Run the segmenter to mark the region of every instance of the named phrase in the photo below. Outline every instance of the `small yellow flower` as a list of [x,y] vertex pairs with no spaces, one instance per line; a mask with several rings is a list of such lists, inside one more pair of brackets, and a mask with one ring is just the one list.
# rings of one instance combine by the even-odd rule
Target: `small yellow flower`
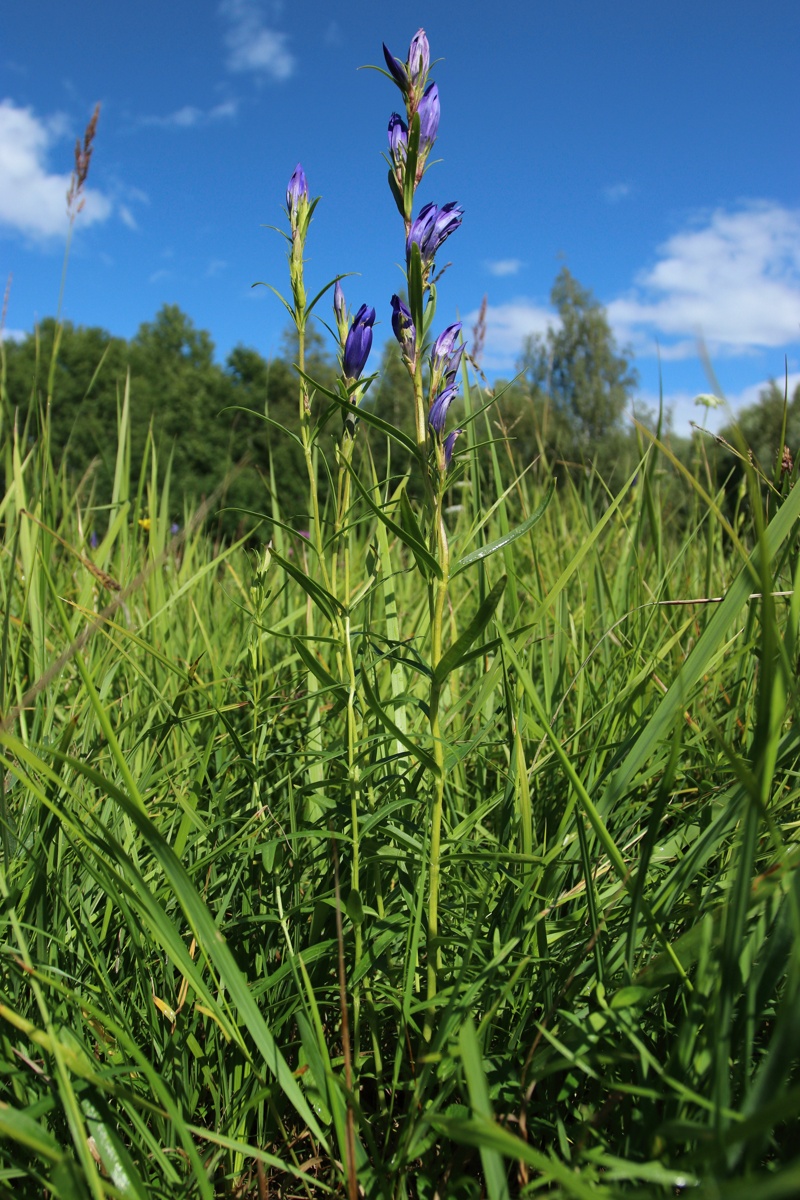
[[138,524],[143,530],[149,531],[151,524],[151,518],[142,518],[144,519],[139,519]]

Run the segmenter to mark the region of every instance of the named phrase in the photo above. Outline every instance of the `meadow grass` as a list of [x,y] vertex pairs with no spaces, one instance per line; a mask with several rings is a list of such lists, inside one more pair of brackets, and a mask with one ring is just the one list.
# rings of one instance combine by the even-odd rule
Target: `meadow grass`
[[[507,541],[547,494],[545,468],[506,478],[498,444],[494,479],[468,475],[447,492],[453,554],[474,560],[451,581],[444,640],[459,649],[442,687],[443,820],[438,937],[427,946],[433,755],[428,717],[430,611],[403,532],[394,482],[355,490],[345,520],[350,586],[337,600],[349,617],[356,694],[342,681],[339,612],[315,571],[313,545],[283,524],[278,497],[267,498],[270,518],[247,543],[215,548],[198,521],[174,537],[153,451],[138,479],[129,475],[126,393],[121,399],[116,484],[110,509],[94,509],[89,478],[76,491],[49,455],[46,415],[34,440],[5,407],[2,590],[2,945],[0,1175],[5,1191],[60,1196],[614,1196],[619,1195],[792,1196],[800,1185],[793,1135],[800,1098],[797,1078],[799,945],[797,810],[797,541],[800,489],[765,490],[754,475],[733,517],[697,483],[695,520],[681,532],[666,522],[658,491],[666,452],[647,444],[639,469],[617,497],[566,479],[529,533]],[[483,628],[477,619],[503,573],[509,582]],[[433,1001],[425,977],[431,952],[440,963]]]

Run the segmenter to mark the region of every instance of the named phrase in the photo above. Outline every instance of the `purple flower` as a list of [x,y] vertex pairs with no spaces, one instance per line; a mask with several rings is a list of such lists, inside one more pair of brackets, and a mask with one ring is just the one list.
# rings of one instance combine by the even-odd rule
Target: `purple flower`
[[420,154],[425,155],[429,152],[437,135],[440,118],[440,104],[437,83],[432,83],[426,90],[420,102],[418,109],[420,120]]
[[439,208],[433,203],[426,204],[412,223],[407,240],[407,256],[410,261],[412,243],[416,243],[419,247],[423,267],[430,265],[442,244],[462,223],[463,211],[456,202],[450,202]]
[[393,56],[384,43],[383,48],[384,57],[391,74],[403,93],[407,93],[409,80],[406,66]]
[[412,85],[423,84],[430,67],[430,53],[428,40],[423,29],[421,27],[414,36],[410,45],[407,65],[409,78]]
[[443,443],[444,455],[444,463],[446,468],[450,466],[453,454],[454,445],[457,437],[465,431],[459,428],[448,434]]
[[342,365],[345,378],[350,383],[355,382],[360,377],[365,365],[371,349],[373,337],[373,331],[372,327],[376,316],[375,309],[362,304],[354,318],[345,342]]
[[434,367],[439,364],[443,365],[453,356],[456,345],[456,340],[462,328],[462,322],[456,322],[444,330],[435,341],[432,351],[432,359]]
[[337,279],[335,284],[333,305],[337,322],[342,320],[346,315],[346,305],[343,291],[339,280]]
[[461,332],[462,326],[460,322],[456,322],[441,333],[434,344],[431,354],[431,387],[434,392],[438,390],[443,383],[447,387],[455,382],[464,349],[463,345],[456,346],[456,340]]
[[306,178],[300,164],[298,163],[290,179],[286,195],[287,209],[292,217],[295,215],[302,199],[308,200],[309,193]]
[[398,113],[392,113],[388,127],[388,137],[392,161],[397,168],[405,164],[408,142],[408,128]]
[[416,355],[416,330],[409,309],[397,295],[393,295],[391,299],[392,311],[392,328],[396,338],[402,347],[404,356],[413,363]]
[[339,280],[337,279],[334,290],[333,306],[335,319],[341,345],[344,346],[348,333],[348,316],[346,303],[342,287]]
[[429,409],[428,422],[430,427],[439,438],[443,434],[448,409],[456,395],[457,389],[457,384],[450,384],[442,390],[434,400]]
[[413,91],[418,98],[424,88],[430,66],[430,53],[428,40],[423,29],[419,29],[414,36],[410,45],[407,63],[403,63],[393,55],[383,43],[384,56],[389,72],[405,96]]

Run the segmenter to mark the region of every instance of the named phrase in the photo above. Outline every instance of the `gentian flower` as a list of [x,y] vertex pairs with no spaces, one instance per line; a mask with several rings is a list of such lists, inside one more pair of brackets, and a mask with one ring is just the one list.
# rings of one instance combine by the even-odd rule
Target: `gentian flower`
[[433,261],[438,250],[446,239],[462,224],[463,210],[455,202],[450,202],[439,208],[433,203],[426,204],[412,223],[407,240],[407,257],[410,262],[411,247],[414,242],[419,246],[423,267],[429,266]]
[[407,95],[409,81],[406,66],[393,56],[384,43],[383,48],[384,57],[391,74],[403,93]]
[[439,437],[443,434],[448,409],[457,392],[457,386],[454,382],[443,389],[434,400],[429,409],[428,424],[435,434]]
[[307,182],[302,166],[298,163],[290,179],[286,195],[287,209],[293,222],[297,213],[301,200],[308,200],[309,194]]
[[418,101],[424,89],[430,67],[430,53],[428,40],[423,29],[419,29],[411,42],[407,63],[403,63],[393,55],[383,43],[384,56],[389,72],[406,98]]
[[402,348],[404,356],[413,368],[416,356],[416,330],[409,309],[397,295],[393,295],[391,299],[392,311],[392,328],[396,338]]
[[348,316],[346,303],[342,287],[338,279],[335,285],[333,302],[334,314],[341,344],[344,346],[348,332]]
[[436,393],[442,384],[448,386],[455,382],[464,349],[463,345],[456,346],[456,340],[461,332],[462,326],[461,322],[456,322],[441,333],[434,344],[431,354],[431,390]]
[[372,327],[376,316],[375,309],[362,304],[354,318],[345,342],[342,365],[343,373],[348,383],[352,383],[359,379],[365,365],[371,349],[373,337],[373,331]]
[[440,118],[440,104],[437,83],[432,83],[426,90],[420,102],[418,109],[420,120],[420,136],[419,149],[421,157],[426,156],[430,150],[437,135]]
[[423,29],[420,28],[414,36],[410,45],[407,65],[409,78],[412,85],[424,84],[430,67],[430,53],[428,40]]
[[452,459],[454,446],[455,442],[459,435],[463,433],[464,429],[455,429],[445,439],[443,444],[444,454],[444,462],[445,468],[449,467]]
[[392,161],[399,170],[405,164],[408,142],[408,128],[398,113],[392,113],[388,127],[388,137]]

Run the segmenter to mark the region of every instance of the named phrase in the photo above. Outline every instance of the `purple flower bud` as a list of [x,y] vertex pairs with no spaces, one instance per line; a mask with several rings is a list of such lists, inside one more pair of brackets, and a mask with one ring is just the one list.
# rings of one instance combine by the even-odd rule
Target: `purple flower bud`
[[410,46],[407,66],[409,79],[412,85],[418,85],[423,84],[430,67],[430,53],[428,40],[423,29],[419,29],[412,39]]
[[296,213],[301,200],[302,199],[308,200],[309,193],[306,178],[299,162],[290,179],[286,195],[287,208],[292,218]]
[[457,384],[451,384],[442,390],[430,406],[428,418],[428,425],[439,438],[443,434],[448,409],[457,392]]
[[459,435],[463,433],[464,429],[457,429],[448,434],[443,443],[444,455],[444,463],[446,468],[450,466],[453,454],[454,444]]
[[465,348],[463,344],[458,346],[453,354],[449,358],[444,375],[444,382],[446,386],[454,383],[460,368],[462,358]]
[[383,48],[384,57],[390,72],[403,93],[407,93],[409,84],[408,75],[405,65],[401,63],[399,59],[395,58],[388,49],[384,43]]
[[434,344],[431,354],[431,390],[436,393],[442,385],[449,386],[455,382],[463,352],[463,345],[456,347],[456,340],[461,332],[462,326],[460,322],[456,322],[441,333]]
[[375,309],[362,304],[355,316],[352,323],[345,343],[342,366],[345,379],[351,383],[357,381],[364,368],[371,349],[373,337],[373,331],[372,327],[376,316]]
[[398,167],[405,163],[408,143],[408,128],[398,113],[392,113],[388,127],[388,137],[392,162]]
[[339,280],[335,283],[333,302],[334,315],[341,345],[344,346],[348,335],[348,313],[344,293]]
[[433,202],[424,206],[412,224],[407,240],[407,256],[410,262],[411,247],[414,242],[419,246],[423,267],[430,265],[442,243],[462,224],[463,210],[454,202],[450,202],[439,208]]
[[462,322],[456,322],[444,330],[435,341],[432,351],[432,358],[435,366],[438,361],[443,363],[453,355],[456,345],[456,340],[462,328]]
[[334,312],[337,322],[341,322],[346,316],[346,306],[344,294],[339,280],[337,279],[335,284],[333,305],[334,307]]
[[426,90],[420,102],[418,109],[420,120],[420,154],[427,154],[430,150],[437,135],[440,118],[440,104],[437,84],[432,83]]
[[404,356],[413,363],[416,355],[416,331],[410,311],[397,295],[393,295],[391,299],[392,311],[392,328],[396,338],[402,347]]

